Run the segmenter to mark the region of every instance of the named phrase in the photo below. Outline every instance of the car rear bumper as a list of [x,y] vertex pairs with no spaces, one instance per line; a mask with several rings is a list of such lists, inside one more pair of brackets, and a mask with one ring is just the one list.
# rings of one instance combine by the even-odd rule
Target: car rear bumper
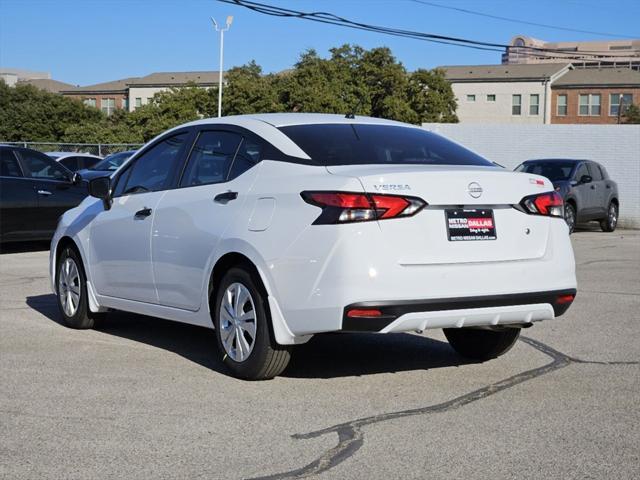
[[439,328],[458,328],[476,326],[489,326],[527,324],[544,320],[552,319],[565,313],[571,304],[576,294],[575,288],[531,293],[455,298],[403,301],[362,302],[351,304],[344,308],[341,331],[364,331],[384,333]]

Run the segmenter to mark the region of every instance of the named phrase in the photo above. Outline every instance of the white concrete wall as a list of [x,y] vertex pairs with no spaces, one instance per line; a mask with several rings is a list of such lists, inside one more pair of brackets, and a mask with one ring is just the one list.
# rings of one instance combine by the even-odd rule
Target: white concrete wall
[[457,142],[493,161],[512,169],[526,159],[539,158],[576,158],[591,159],[604,165],[612,179],[617,182],[620,196],[620,226],[628,228],[640,228],[640,125],[495,125],[451,124],[423,124],[423,128],[436,132]]
[[[518,124],[544,124],[545,98],[547,102],[547,123],[549,123],[550,101],[550,91],[547,86],[547,95],[545,96],[545,85],[541,82],[487,82],[483,83],[475,82],[452,83],[452,88],[458,103],[457,114],[461,123],[495,123]],[[539,115],[530,115],[529,110],[531,93],[539,95]],[[512,97],[515,93],[521,95],[521,115],[512,115]],[[486,97],[491,94],[496,95],[496,102],[488,102]],[[475,102],[467,101],[467,95],[475,95]]]

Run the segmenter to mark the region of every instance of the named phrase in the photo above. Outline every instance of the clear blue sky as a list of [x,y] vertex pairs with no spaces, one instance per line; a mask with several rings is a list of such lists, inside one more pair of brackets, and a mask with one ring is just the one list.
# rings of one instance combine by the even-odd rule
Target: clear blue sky
[[[267,73],[292,67],[303,50],[313,47],[325,56],[329,48],[346,43],[354,43],[365,47],[386,46],[410,69],[448,64],[500,63],[500,54],[397,38],[294,19],[267,17],[240,7],[204,0],[0,0],[0,66],[50,71],[53,78],[70,83],[83,85],[159,71],[216,70],[218,63],[218,38],[210,25],[209,16],[213,15],[221,22],[229,13],[235,17],[231,30],[225,37],[225,67],[242,64],[254,59]],[[547,40],[600,40],[606,37],[518,24],[436,8],[407,0],[262,0],[262,2],[307,11],[327,11],[362,22],[506,44],[514,34],[524,34]],[[621,34],[640,38],[640,0],[430,0],[435,3],[539,23],[558,25],[575,29]]]

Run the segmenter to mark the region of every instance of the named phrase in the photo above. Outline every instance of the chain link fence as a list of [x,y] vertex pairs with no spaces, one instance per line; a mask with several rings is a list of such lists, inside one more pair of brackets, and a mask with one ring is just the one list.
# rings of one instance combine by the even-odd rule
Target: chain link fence
[[45,152],[57,152],[86,153],[96,155],[103,157],[110,154],[130,150],[138,150],[143,144],[91,144],[67,143],[27,142],[0,142],[5,145],[11,145],[23,147]]

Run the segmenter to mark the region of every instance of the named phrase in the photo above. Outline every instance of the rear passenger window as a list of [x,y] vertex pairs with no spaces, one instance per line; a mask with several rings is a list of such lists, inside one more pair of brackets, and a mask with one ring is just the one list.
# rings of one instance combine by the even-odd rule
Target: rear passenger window
[[193,186],[224,182],[227,178],[234,157],[242,140],[241,136],[235,133],[219,131],[202,131],[193,148],[180,185],[185,186]]
[[11,150],[7,149],[0,149],[0,176],[11,177],[21,177],[22,175],[16,158],[14,154]]
[[228,178],[230,180],[236,178],[256,164],[261,161],[264,147],[263,143],[249,138],[244,138],[236,155],[230,172]]

